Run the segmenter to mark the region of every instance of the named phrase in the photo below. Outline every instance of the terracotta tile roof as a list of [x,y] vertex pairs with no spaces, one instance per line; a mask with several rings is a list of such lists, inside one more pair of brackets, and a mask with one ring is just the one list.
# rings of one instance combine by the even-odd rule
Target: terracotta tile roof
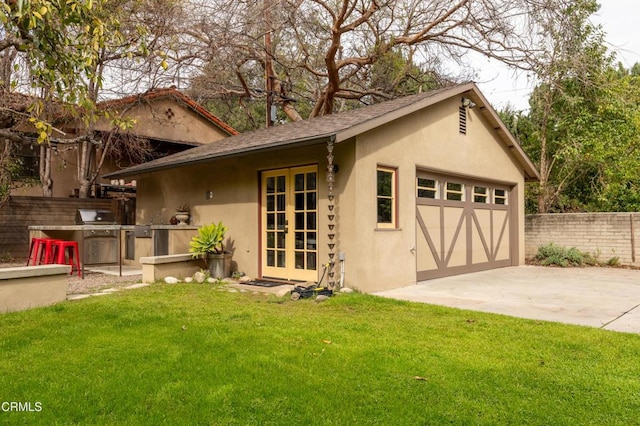
[[186,105],[200,115],[220,128],[231,136],[239,134],[236,130],[208,111],[199,104],[172,86],[171,88],[162,88],[152,89],[146,92],[117,99],[100,102],[98,106],[106,109],[115,108],[132,104],[144,100],[158,99],[168,97],[172,97]]
[[[29,115],[23,115],[31,106],[37,102],[41,102],[43,100],[36,96],[24,94],[13,91],[9,91],[0,87],[0,113],[7,115],[12,114],[17,121],[26,121]],[[66,115],[69,114],[68,110],[70,106],[57,101],[44,103],[45,109],[48,115],[55,120],[59,120]]]
[[418,94],[412,95],[348,111],[245,133],[220,140],[213,144],[208,144],[110,174],[104,177],[129,176],[191,164],[204,162],[219,158],[281,147],[307,144],[324,141],[333,138],[339,143],[362,133],[446,99],[464,94],[473,99],[509,148],[513,149],[518,160],[523,166],[529,179],[534,180],[539,176],[533,165],[499,119],[497,115],[482,96],[474,83],[467,83]]

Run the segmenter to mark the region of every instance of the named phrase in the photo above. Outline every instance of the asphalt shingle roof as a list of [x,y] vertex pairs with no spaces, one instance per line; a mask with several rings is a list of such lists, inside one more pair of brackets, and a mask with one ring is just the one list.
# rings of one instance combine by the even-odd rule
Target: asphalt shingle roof
[[[233,136],[205,145],[106,175],[105,177],[135,176],[144,173],[212,160],[218,158],[280,147],[336,137],[338,142],[404,115],[425,107],[439,100],[474,90],[479,93],[474,83],[468,83],[403,97],[353,110],[262,129]],[[524,157],[524,161],[533,167],[518,145],[517,149]],[[529,170],[530,177],[538,176],[533,168],[533,176]]]

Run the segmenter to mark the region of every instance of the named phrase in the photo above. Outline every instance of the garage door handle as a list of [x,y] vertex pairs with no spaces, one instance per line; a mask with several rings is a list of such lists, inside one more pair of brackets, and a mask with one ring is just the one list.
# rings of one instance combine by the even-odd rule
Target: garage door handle
[[414,248],[413,246],[410,250],[411,253],[414,254],[415,254],[416,250],[415,246]]

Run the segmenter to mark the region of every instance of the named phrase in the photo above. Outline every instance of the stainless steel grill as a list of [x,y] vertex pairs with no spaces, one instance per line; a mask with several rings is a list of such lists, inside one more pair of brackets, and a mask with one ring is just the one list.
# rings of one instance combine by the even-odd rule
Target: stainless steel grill
[[76,213],[75,220],[76,225],[113,225],[118,224],[114,213],[109,210],[89,209],[78,209]]
[[82,234],[83,244],[83,264],[107,264],[118,263],[118,236],[119,230],[117,226],[117,221],[114,214],[110,210],[87,209],[78,209],[76,213],[75,222],[78,225],[104,226],[106,229],[83,229]]

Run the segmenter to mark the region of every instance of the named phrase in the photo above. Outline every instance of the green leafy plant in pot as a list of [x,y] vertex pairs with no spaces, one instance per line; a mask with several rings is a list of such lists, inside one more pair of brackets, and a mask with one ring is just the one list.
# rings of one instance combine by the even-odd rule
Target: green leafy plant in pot
[[217,224],[203,225],[197,231],[197,235],[191,238],[189,251],[193,258],[199,258],[203,259],[205,263],[205,267],[209,269],[210,276],[214,278],[225,278],[230,276],[231,257],[231,253],[225,251],[223,245],[226,233],[228,229],[221,221]]

